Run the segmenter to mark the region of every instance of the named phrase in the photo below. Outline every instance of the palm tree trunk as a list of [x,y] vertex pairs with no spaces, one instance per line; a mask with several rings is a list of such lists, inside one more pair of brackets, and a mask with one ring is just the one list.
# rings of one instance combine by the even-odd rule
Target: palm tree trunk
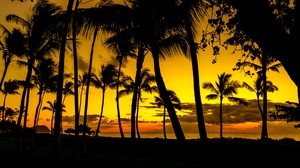
[[[18,118],[17,125],[16,142],[16,147],[20,155],[21,153],[22,155],[22,151],[20,147],[20,141],[21,135],[23,132],[23,139],[25,139],[25,130],[22,131],[22,129],[21,124],[23,115],[25,112],[24,118],[26,118],[26,108],[25,104],[26,100],[26,94],[27,96],[30,89],[30,81],[32,72],[32,68],[34,60],[33,56],[31,56],[28,61],[27,74],[26,73],[25,85],[23,89],[22,95],[21,98],[20,107],[19,111],[20,111]],[[23,123],[23,127],[25,124],[26,123]],[[23,147],[25,146],[24,144]],[[26,128],[25,126],[24,128]]]
[[54,155],[53,155],[56,162],[61,163],[63,159],[62,158],[61,148],[60,139],[61,119],[62,109],[62,96],[64,76],[65,56],[66,42],[68,27],[68,25],[71,19],[72,15],[72,9],[74,2],[74,0],[69,0],[68,2],[65,20],[64,21],[64,28],[62,32],[62,36],[60,52],[59,58],[58,73],[58,81],[56,99],[57,102],[55,119],[54,128],[54,143],[55,145],[53,149],[54,151]]
[[116,89],[116,98],[117,112],[118,124],[120,133],[122,140],[124,137],[124,135],[122,127],[120,111],[119,98],[119,87],[120,77],[122,65],[122,58],[120,58],[118,73],[117,81],[118,83]]
[[160,97],[162,98],[165,105],[169,114],[169,115],[173,128],[176,138],[180,141],[184,141],[185,139],[185,137],[179,121],[174,107],[167,93],[167,90],[165,84],[161,75],[160,69],[158,52],[153,49],[152,47],[152,52],[154,64],[154,68],[157,86],[158,88]]
[[80,155],[79,140],[79,105],[78,85],[78,56],[77,52],[76,35],[77,29],[76,25],[77,15],[77,10],[80,3],[80,1],[78,0],[76,0],[75,8],[73,14],[72,31],[72,35],[73,53],[74,71],[74,102],[75,120],[75,150],[75,159],[79,159]]
[[207,140],[207,134],[205,126],[204,115],[202,104],[202,102],[200,92],[200,86],[199,71],[198,64],[197,53],[194,38],[191,28],[191,27],[186,24],[186,26],[188,41],[190,49],[192,65],[193,76],[194,94],[196,109],[196,113],[198,124],[198,129],[200,137],[200,139],[205,140]]
[[[88,74],[86,86],[85,104],[84,111],[84,118],[83,125],[85,129],[87,126],[87,113],[88,109],[89,95],[90,79],[92,71],[93,58],[94,48],[97,36],[98,31],[98,27],[96,27],[94,31],[92,43],[91,48],[89,61]],[[86,131],[84,128],[83,133],[83,154],[86,155]]]
[[163,131],[164,139],[167,139],[166,130],[166,109],[164,106],[163,119]]
[[4,94],[3,103],[3,110],[2,119],[4,122],[5,118],[5,112],[6,100],[7,94]]
[[36,147],[35,146],[35,135],[37,131],[37,126],[36,128],[38,120],[38,115],[41,104],[42,106],[41,102],[42,98],[42,94],[43,92],[41,88],[39,91],[38,103],[36,107],[34,119],[33,129],[32,136],[32,148]]
[[138,139],[140,139],[141,138],[139,130],[138,122],[139,114],[139,104],[140,96],[139,98],[140,94],[138,94],[137,106],[136,113],[136,131]]
[[[29,87],[26,95],[26,104],[24,114],[23,127],[24,131],[23,136],[23,148],[22,146],[23,152],[26,152],[27,144],[27,123],[28,111],[30,99],[30,86],[27,87]],[[28,85],[30,85],[31,81],[29,81]]]
[[102,102],[100,116],[97,127],[95,137],[98,138],[98,135],[100,131],[100,125],[102,120],[104,105],[105,91],[105,89],[103,89],[102,98]]
[[135,125],[135,116],[137,106],[138,96],[138,86],[140,85],[141,81],[140,77],[142,68],[143,67],[144,57],[145,59],[144,53],[144,49],[140,48],[139,47],[137,61],[136,66],[135,83],[134,91],[132,96],[131,111],[131,139],[134,140],[136,136]]
[[222,103],[223,99],[221,94],[220,98],[221,96],[220,101],[220,112],[219,116],[220,124],[220,139],[224,138],[223,137],[223,122],[222,117],[223,119],[222,114]]
[[5,62],[4,68],[1,79],[0,84],[0,89],[2,89],[2,86],[4,82],[5,76],[6,76],[9,64],[10,63]]
[[266,52],[263,49],[262,56],[262,69],[263,75],[262,73],[263,77],[263,113],[262,130],[262,135],[261,139],[268,139],[267,122],[267,84],[266,86],[267,80],[266,71],[267,71],[266,67],[267,57],[268,56]]

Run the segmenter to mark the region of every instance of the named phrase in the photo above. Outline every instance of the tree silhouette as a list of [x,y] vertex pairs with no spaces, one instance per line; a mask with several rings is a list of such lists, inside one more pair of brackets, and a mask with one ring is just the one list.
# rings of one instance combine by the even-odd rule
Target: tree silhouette
[[112,64],[108,64],[106,65],[102,65],[101,68],[99,75],[96,75],[94,72],[91,77],[91,82],[94,87],[99,88],[102,90],[102,101],[100,113],[99,118],[100,116],[98,123],[96,131],[95,136],[97,139],[100,130],[100,126],[102,119],[104,107],[105,97],[105,93],[106,89],[110,87],[114,87],[114,84],[116,84],[117,80],[116,81],[117,75],[117,71],[114,65]]
[[[256,80],[254,82],[253,86],[251,86],[245,82],[242,83],[243,87],[256,94],[257,104],[263,121],[265,119],[264,116],[264,115],[260,102],[260,97],[262,97],[264,96],[263,92],[264,88],[263,80],[262,76],[258,76]],[[278,90],[277,86],[273,85],[274,84],[270,81],[267,81],[266,86],[268,87],[265,89],[269,92],[273,92]],[[268,138],[268,134],[266,130],[263,130],[263,126],[262,128],[261,135],[261,139]]]
[[[160,97],[156,96],[155,97],[155,104],[160,108],[162,105],[163,107],[163,131],[164,139],[167,139],[166,130],[166,109],[163,101]],[[176,109],[181,110],[181,102],[179,98],[177,97],[176,93],[172,90],[168,90],[168,94],[173,104]]]
[[4,82],[4,86],[2,90],[1,88],[1,92],[4,94],[3,103],[3,107],[2,105],[3,111],[2,116],[2,120],[5,120],[6,102],[7,95],[21,94],[18,91],[18,90],[20,86],[19,85],[19,81],[17,80],[13,80],[9,79],[8,81]]
[[236,80],[231,80],[232,76],[232,74],[228,74],[224,72],[223,73],[217,76],[218,77],[218,81],[215,82],[215,85],[212,84],[214,83],[208,82],[204,82],[202,86],[204,88],[202,89],[207,89],[211,91],[213,93],[206,96],[207,99],[210,100],[218,99],[219,97],[220,103],[220,111],[219,115],[220,123],[220,138],[223,138],[223,127],[222,112],[223,114],[222,107],[223,100],[226,96],[229,101],[245,105],[249,105],[248,104],[245,99],[236,97],[235,98],[234,94],[237,94],[237,89],[241,88],[243,86]]

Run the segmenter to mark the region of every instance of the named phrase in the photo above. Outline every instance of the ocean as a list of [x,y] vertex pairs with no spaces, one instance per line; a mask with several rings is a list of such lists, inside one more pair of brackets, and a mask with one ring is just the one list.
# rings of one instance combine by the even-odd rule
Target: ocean
[[[223,133],[223,137],[226,138],[239,138],[256,139],[260,139],[260,133]],[[286,134],[278,133],[269,133],[268,135],[270,139],[278,140],[286,138],[293,139],[297,141],[300,141],[300,134],[292,133],[284,133]],[[163,134],[161,133],[142,132],[141,134],[140,132],[141,138],[163,138]],[[109,137],[120,137],[120,133],[118,132],[103,132],[99,134],[100,136]],[[199,137],[200,136],[196,133],[185,133],[186,140],[187,139],[198,139]],[[208,138],[218,138],[220,137],[219,133],[207,133]],[[175,134],[171,133],[167,133],[167,138],[170,139],[176,139]],[[124,133],[125,137],[130,137],[130,133]]]

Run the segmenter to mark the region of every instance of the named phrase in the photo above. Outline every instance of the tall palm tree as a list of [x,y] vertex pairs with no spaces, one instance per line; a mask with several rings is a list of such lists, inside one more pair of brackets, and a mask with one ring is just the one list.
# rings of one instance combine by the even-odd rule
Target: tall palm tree
[[[162,105],[163,107],[163,131],[164,139],[167,139],[166,130],[166,108],[165,108],[163,100],[158,96],[153,97],[155,98],[155,104],[160,108]],[[181,102],[179,98],[177,97],[176,93],[172,90],[168,90],[168,93],[171,100],[173,104],[176,109],[181,110]]]
[[63,92],[64,74],[65,60],[65,56],[67,40],[68,30],[69,26],[68,26],[71,20],[72,16],[72,9],[74,2],[74,0],[68,0],[68,3],[66,12],[65,16],[62,21],[64,23],[61,32],[61,41],[59,58],[58,73],[58,80],[57,89],[56,100],[57,102],[55,119],[54,128],[54,135],[55,149],[54,147],[55,158],[58,162],[62,162],[63,160],[61,151],[60,136],[61,124],[62,114],[61,116],[62,111],[62,107],[63,103],[62,102]]
[[2,120],[5,120],[5,115],[6,101],[7,95],[21,94],[18,92],[19,86],[19,81],[17,80],[13,80],[9,79],[9,80],[4,82],[4,86],[2,90],[1,88],[1,91],[4,95],[3,101],[3,105],[2,106],[4,110],[3,109]]
[[79,151],[80,153],[79,146],[79,122],[80,116],[79,109],[79,105],[78,84],[78,62],[77,43],[76,39],[77,35],[77,24],[76,26],[77,20],[78,10],[81,0],[76,0],[75,6],[73,11],[72,24],[72,35],[73,53],[73,59],[74,67],[73,72],[74,70],[74,103],[75,121],[75,143],[76,141],[75,150],[75,159],[79,159]]
[[213,93],[206,96],[207,99],[210,100],[218,99],[219,97],[220,103],[220,111],[219,115],[220,123],[220,138],[223,138],[223,133],[222,108],[223,99],[226,97],[231,102],[240,103],[238,104],[248,105],[247,101],[245,99],[236,97],[235,98],[234,94],[237,94],[237,90],[243,86],[236,80],[231,80],[232,76],[232,74],[228,74],[224,72],[222,74],[218,75],[217,74],[218,79],[219,80],[215,82],[215,85],[212,84],[214,83],[208,82],[204,82],[202,86],[204,88],[202,89],[207,89],[211,91]]
[[25,38],[21,31],[20,30],[15,28],[10,32],[6,27],[1,24],[0,23],[0,28],[2,31],[3,36],[4,34],[4,40],[2,41],[0,41],[0,51],[2,51],[2,56],[4,63],[4,67],[0,83],[0,88],[2,88],[3,83],[5,79],[8,69],[10,65],[15,58],[17,56],[21,56],[25,53],[24,52],[25,49],[23,45],[25,42]]
[[[178,140],[186,140],[183,132],[175,110],[167,94],[167,90],[160,70],[160,65],[159,60],[172,53],[180,51],[179,46],[175,42],[179,42],[178,44],[182,44],[182,41],[178,41],[177,34],[173,34],[178,30],[178,22],[174,23],[175,19],[170,14],[177,5],[177,3],[173,0],[161,1],[157,1],[135,0],[130,1],[132,7],[131,8],[134,14],[133,20],[134,24],[134,35],[132,36],[137,44],[141,44],[143,50],[139,51],[151,51],[152,56],[154,64],[154,69],[156,80],[157,86],[161,97],[164,101],[170,117],[175,134]],[[141,68],[144,58],[139,56],[142,54],[138,54],[138,58],[142,59],[140,63],[137,59],[138,64]],[[133,97],[132,105],[134,107],[137,97]],[[135,108],[132,108],[131,115],[135,114]],[[140,75],[136,73],[136,79]],[[135,81],[136,84],[139,84],[139,81]],[[137,91],[135,91],[134,95],[137,95]],[[141,52],[144,54],[146,52]]]
[[[256,94],[257,104],[263,121],[265,119],[264,116],[263,110],[260,103],[260,97],[264,97],[264,81],[262,76],[258,76],[256,80],[254,82],[253,86],[251,86],[245,82],[242,83],[243,87]],[[278,87],[274,85],[273,84],[271,81],[267,81],[266,84],[266,90],[269,92],[273,92],[278,90]],[[261,139],[268,138],[268,135],[264,135],[268,132],[266,132],[262,129],[265,127],[262,127],[261,135]]]
[[101,70],[99,74],[99,76],[93,73],[91,77],[91,83],[94,87],[99,88],[102,90],[102,100],[101,109],[99,117],[99,119],[96,131],[95,136],[97,139],[100,130],[100,126],[102,119],[104,107],[105,99],[105,93],[107,89],[107,88],[112,87],[116,84],[117,71],[114,65],[112,64],[106,64],[108,65],[103,65],[101,66]]
[[189,46],[189,51],[187,54],[191,59],[193,75],[194,98],[195,100],[196,109],[196,113],[198,124],[198,129],[200,137],[203,140],[207,140],[207,135],[205,126],[204,115],[202,104],[202,102],[200,92],[200,85],[199,72],[197,54],[197,47],[195,42],[196,28],[196,24],[201,21],[206,14],[206,8],[205,4],[203,0],[177,0],[180,2],[178,14],[180,19],[177,19],[183,21],[182,26],[185,29],[187,42]]
[[124,34],[122,33],[117,33],[117,34],[107,39],[104,44],[107,48],[117,55],[116,58],[116,59],[118,62],[118,75],[117,80],[118,82],[116,88],[116,96],[117,112],[118,122],[121,138],[124,138],[124,135],[122,127],[121,122],[119,99],[119,85],[123,83],[124,81],[122,78],[122,68],[123,64],[127,62],[128,58],[136,58],[135,50],[134,46],[128,38],[124,37],[123,38]]
[[[32,15],[27,15],[28,17],[24,19],[16,15],[12,14],[6,16],[6,20],[10,22],[14,22],[21,25],[24,28],[25,42],[23,45],[26,47],[26,51],[24,51],[24,55],[26,55],[28,64],[27,69],[27,73],[25,79],[27,85],[23,89],[20,105],[20,111],[17,123],[18,126],[20,126],[22,120],[22,116],[24,116],[23,127],[26,128],[27,122],[27,116],[29,103],[30,91],[31,76],[33,71],[33,67],[37,59],[48,56],[58,51],[60,43],[60,38],[55,38],[54,34],[57,32],[50,31],[54,20],[53,16],[58,13],[62,9],[56,5],[45,0],[41,0],[36,3],[32,9]],[[23,142],[24,150],[26,145],[25,140],[26,134],[23,134]],[[19,149],[19,132],[16,137],[17,141],[17,148]]]
[[[262,129],[261,138],[264,139],[268,139],[267,120],[268,111],[267,110],[267,94],[268,90],[267,71],[272,71],[280,73],[279,72],[279,68],[282,67],[282,64],[272,57],[267,54],[265,50],[264,51],[263,49],[261,54],[255,57],[257,59],[255,59],[251,61],[246,61],[248,60],[239,63],[239,66],[243,68],[247,66],[253,68],[256,72],[258,76],[258,78],[262,78],[262,84],[263,84],[262,88],[267,88],[262,90],[263,103],[262,116]],[[251,75],[250,71],[245,72]]]

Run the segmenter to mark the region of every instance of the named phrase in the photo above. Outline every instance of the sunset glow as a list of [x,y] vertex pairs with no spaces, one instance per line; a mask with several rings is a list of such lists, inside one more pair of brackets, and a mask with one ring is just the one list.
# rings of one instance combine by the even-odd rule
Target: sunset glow
[[[194,102],[192,67],[191,60],[182,55],[175,55],[160,61],[160,66],[167,89],[174,90],[183,105],[182,110],[176,111],[182,127],[185,133],[198,133]],[[236,97],[245,98],[252,103],[249,107],[232,104],[225,98],[223,103],[224,125],[224,136],[227,133],[260,133],[261,129],[261,118],[255,101],[256,95],[244,88],[238,90]],[[217,81],[217,75],[224,72],[232,74],[232,78],[241,82],[246,82],[251,85],[256,77],[246,76],[244,71],[232,71],[241,55],[239,52],[232,54],[232,49],[226,50],[222,48],[215,64],[212,63],[214,57],[211,50],[199,51],[198,56],[200,83]],[[143,97],[144,101],[140,103],[139,110],[139,130],[141,134],[146,133],[157,133],[162,135],[163,108],[154,107],[152,104],[157,93],[149,94],[143,92]],[[289,77],[284,68],[280,68],[280,73],[272,72],[267,72],[268,80],[272,81],[279,89],[273,93],[268,93],[269,107],[270,111],[274,110],[274,104],[288,101],[297,102],[297,87]],[[119,132],[117,121],[116,96],[115,90],[107,89],[105,97],[104,114],[104,119],[100,129],[102,133]],[[219,114],[219,99],[215,100],[208,100],[204,97],[212,92],[201,88],[201,97],[205,114],[206,127],[208,134],[215,134],[219,132],[218,116]],[[13,25],[5,21],[6,14],[16,14],[20,16],[25,16],[26,12],[34,5],[34,2],[27,1],[23,3],[0,0],[0,23],[8,27]],[[101,107],[101,90],[91,86],[90,91],[88,115],[90,115],[89,122],[89,126],[96,129]],[[93,70],[97,72],[101,70],[101,65],[109,63],[115,56],[107,51],[100,43],[104,41],[100,37],[96,45],[94,56]],[[268,129],[270,136],[277,133],[300,134],[300,130],[294,128],[292,123],[286,123],[286,121],[275,121],[269,118],[268,125]],[[124,133],[130,132],[130,120],[131,102],[132,94],[120,98],[122,124]],[[79,48],[79,76],[87,71],[88,62],[90,50],[90,41],[81,39],[81,44]],[[66,111],[63,115],[63,125],[64,129],[74,127],[74,96],[68,95],[65,102],[66,107]],[[13,62],[5,79],[16,79],[25,80],[26,68],[21,68],[14,62]],[[37,93],[37,89],[32,89],[31,93],[29,110],[28,123],[29,128],[33,125],[33,118],[38,99]],[[20,95],[7,95],[6,106],[19,109],[20,104]],[[123,71],[134,79],[136,66],[136,60],[130,59],[123,69]],[[50,129],[51,111],[42,110],[40,116],[39,125],[47,125]],[[66,72],[72,73],[73,67],[73,62],[72,53],[66,54],[66,64],[65,68]],[[152,58],[149,53],[145,60],[144,67],[150,69],[150,73],[154,74]],[[52,101],[56,98],[54,93],[46,93],[42,106],[46,106],[46,101]],[[168,117],[167,116],[167,132],[172,134],[173,130]],[[0,65],[0,72],[2,75],[3,67],[3,61],[1,58]],[[52,0],[51,2],[62,4],[60,0]],[[83,104],[80,110],[80,114],[83,115],[84,107]],[[199,32],[200,32],[207,23],[202,23]],[[0,98],[2,105],[3,96],[1,93]],[[82,104],[86,103],[82,98]]]

